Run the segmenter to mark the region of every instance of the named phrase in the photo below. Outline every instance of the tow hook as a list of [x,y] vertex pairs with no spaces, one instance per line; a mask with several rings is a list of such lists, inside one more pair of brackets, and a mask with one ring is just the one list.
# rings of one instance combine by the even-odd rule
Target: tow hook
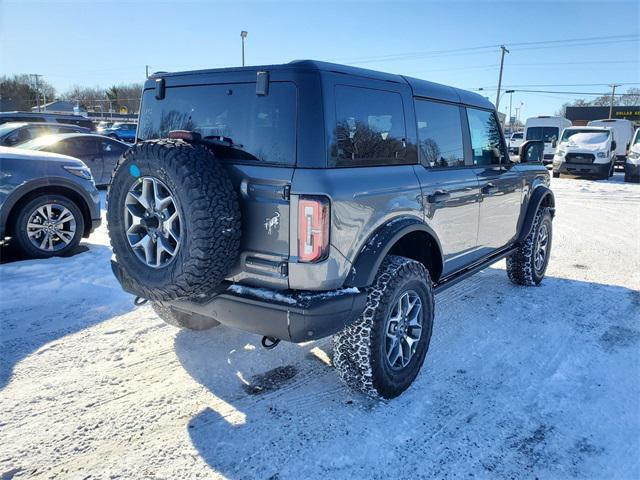
[[279,344],[281,340],[277,338],[269,336],[263,336],[261,343],[264,348],[268,350],[270,350],[274,348]]
[[148,301],[149,300],[138,296],[134,299],[134,305],[137,306],[141,306],[147,303]]

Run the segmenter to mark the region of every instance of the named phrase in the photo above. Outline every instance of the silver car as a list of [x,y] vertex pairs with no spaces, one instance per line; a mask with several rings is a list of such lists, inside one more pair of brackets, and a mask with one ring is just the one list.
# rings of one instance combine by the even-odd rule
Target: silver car
[[84,163],[77,159],[58,154],[24,150],[7,147],[0,147],[0,241],[11,236],[11,243],[27,256],[35,258],[43,258],[70,253],[79,243],[81,238],[89,236],[92,231],[100,225],[100,198],[90,171]]

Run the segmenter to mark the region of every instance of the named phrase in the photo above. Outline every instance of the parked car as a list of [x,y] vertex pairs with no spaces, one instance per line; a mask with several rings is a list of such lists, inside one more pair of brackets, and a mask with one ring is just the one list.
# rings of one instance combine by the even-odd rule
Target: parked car
[[524,132],[513,132],[509,140],[509,152],[512,154],[518,154],[520,145],[524,142]]
[[588,127],[568,127],[563,132],[554,158],[553,171],[553,176],[557,178],[563,173],[577,175],[593,175],[601,179],[606,179],[613,176],[616,158],[616,142],[613,130],[608,128]]
[[34,122],[30,123],[26,122],[9,122],[0,125],[0,146],[12,146],[25,142],[43,135],[62,133],[91,133],[89,129],[75,125],[71,125]]
[[118,140],[124,141],[132,143],[136,141],[136,134],[137,124],[133,123],[124,123],[116,122],[110,127],[102,129],[102,134]]
[[640,182],[640,129],[636,129],[629,150],[625,163],[625,176],[624,178],[625,182]]
[[103,134],[104,130],[111,127],[112,126],[114,122],[106,121],[101,121],[96,124],[96,132],[99,134]]
[[59,124],[76,125],[87,128],[92,131],[95,131],[95,124],[89,119],[79,115],[65,115],[41,112],[23,112],[15,111],[13,112],[0,112],[0,124],[11,122],[45,122],[55,124]]
[[634,135],[634,124],[630,120],[622,119],[602,119],[588,122],[588,126],[601,127],[606,127],[611,129],[614,133],[616,144],[616,164],[620,167],[624,168],[628,151],[630,147],[632,139]]
[[100,225],[100,198],[89,169],[80,160],[57,154],[24,150],[7,147],[0,147],[0,231],[0,239],[11,236],[11,242],[28,257],[43,258],[70,253],[78,244],[82,237],[88,237],[92,231]]
[[434,294],[505,257],[508,277],[518,285],[537,285],[543,278],[550,255],[554,202],[547,169],[541,164],[543,143],[523,143],[520,162],[511,162],[494,106],[481,95],[408,77],[313,61],[299,61],[284,65],[156,74],[145,83],[139,130],[141,141],[125,153],[113,177],[108,204],[108,226],[114,254],[113,271],[125,290],[150,301],[161,318],[172,325],[201,330],[221,323],[263,335],[263,346],[272,348],[281,340],[304,342],[334,334],[334,364],[345,383],[370,395],[392,398],[409,387],[421,368],[430,341],[434,311]]
[[543,162],[545,165],[553,163],[557,145],[557,141],[564,128],[572,126],[571,122],[565,118],[557,116],[539,116],[526,119],[524,135],[525,140],[541,140],[545,143]]
[[73,134],[59,134],[45,136],[17,145],[18,148],[63,154],[82,160],[90,169],[97,185],[108,185],[114,168],[119,158],[130,146],[115,139],[93,134]]

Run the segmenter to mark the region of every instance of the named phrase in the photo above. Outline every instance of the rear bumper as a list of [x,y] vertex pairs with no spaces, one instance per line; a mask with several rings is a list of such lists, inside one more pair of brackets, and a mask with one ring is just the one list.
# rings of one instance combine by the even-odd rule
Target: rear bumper
[[[179,311],[198,314],[213,318],[222,324],[257,334],[297,343],[322,338],[337,332],[355,320],[363,312],[366,301],[366,292],[353,288],[322,292],[284,292],[227,284],[222,292],[203,301],[177,300],[163,303]],[[125,290],[137,296],[135,288],[121,281],[122,276],[118,264],[112,260],[112,270]]]
[[610,164],[585,164],[571,163],[563,162],[558,168],[554,168],[555,172],[574,175],[594,175],[601,176],[608,175],[610,167]]

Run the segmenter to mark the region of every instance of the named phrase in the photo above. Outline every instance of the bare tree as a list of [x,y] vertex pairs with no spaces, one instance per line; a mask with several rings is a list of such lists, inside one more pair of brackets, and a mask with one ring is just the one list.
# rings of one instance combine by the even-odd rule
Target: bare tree
[[41,78],[38,82],[38,89],[36,89],[36,85],[32,76],[24,74],[0,77],[0,110],[18,110],[27,111],[36,104],[39,95],[41,104],[54,99],[55,95],[55,89],[47,82]]

